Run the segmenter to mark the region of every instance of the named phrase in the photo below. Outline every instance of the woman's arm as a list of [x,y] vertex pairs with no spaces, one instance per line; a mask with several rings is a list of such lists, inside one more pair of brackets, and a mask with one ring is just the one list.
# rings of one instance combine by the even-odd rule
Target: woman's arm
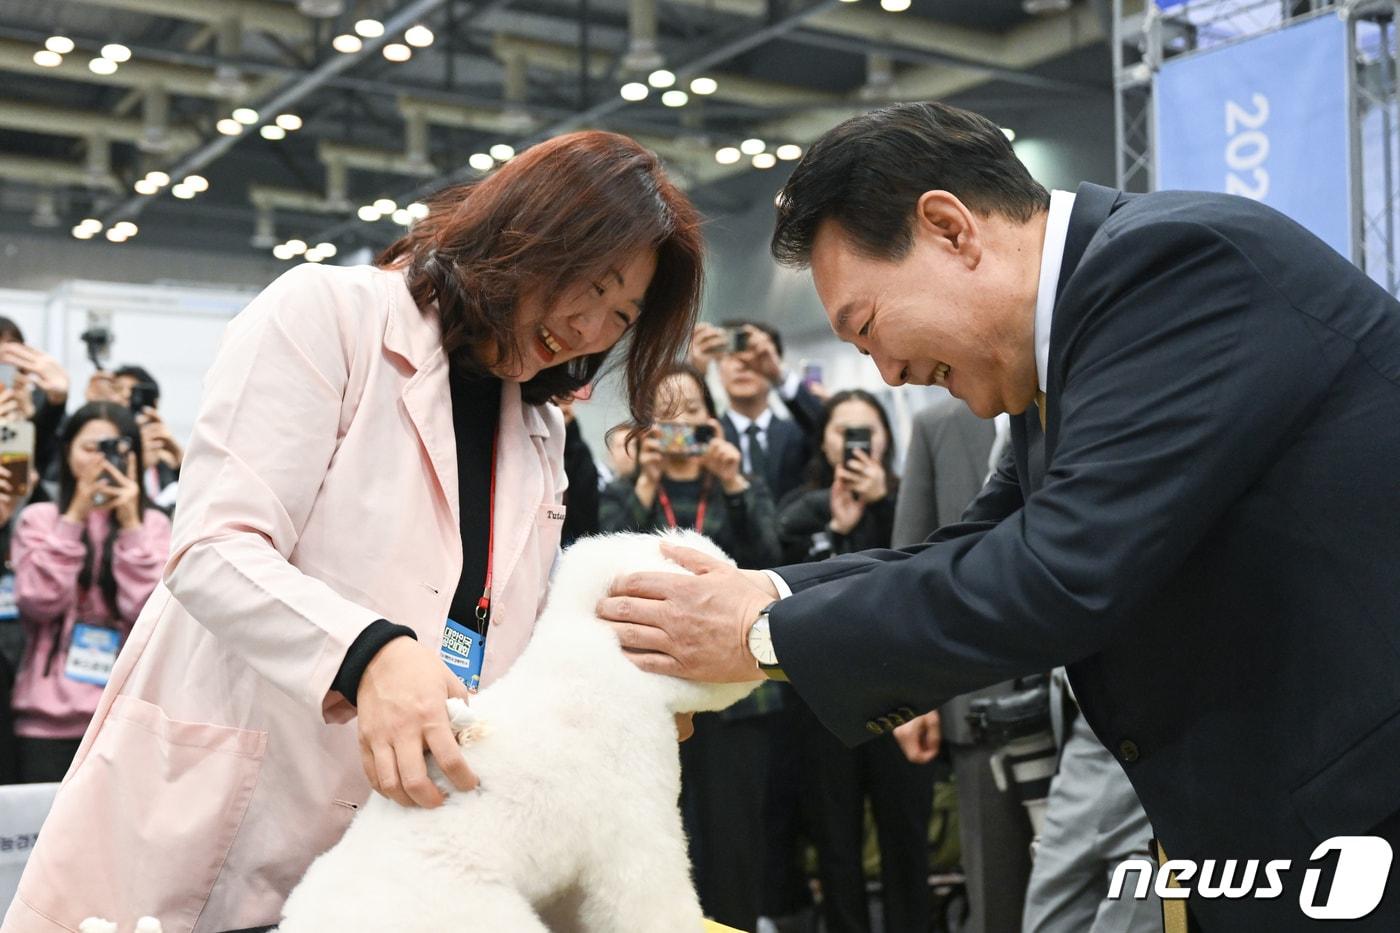
[[736,495],[727,495],[716,489],[711,495],[720,497],[729,520],[726,524],[731,528],[730,555],[741,568],[758,569],[776,566],[781,560],[781,549],[777,532],[777,517],[772,497],[763,481],[755,478],[744,491]]
[[203,402],[182,467],[182,497],[175,519],[171,555],[163,577],[172,594],[191,615],[261,675],[330,723],[347,721],[355,710],[330,686],[352,641],[381,615],[344,598],[323,581],[308,576],[288,562],[317,497],[336,446],[342,406],[361,326],[356,311],[387,300],[375,281],[309,265],[292,269],[267,288],[229,325],[214,364],[206,376]]
[[827,531],[827,526],[831,518],[828,503],[828,492],[824,489],[813,490],[803,489],[787,496],[777,511],[777,530],[783,554],[783,563],[801,563],[812,559],[813,536]]
[[164,513],[152,507],[146,509],[142,524],[135,528],[118,532],[113,550],[113,572],[117,586],[117,605],[120,623],[127,625],[133,624],[160,579],[161,571],[169,555],[171,535],[170,521]]
[[599,495],[599,530],[604,533],[650,531],[656,526],[652,516],[653,508],[645,505],[638,499],[632,480],[627,477],[610,483]]
[[29,624],[39,624],[65,615],[78,601],[78,580],[86,555],[82,538],[83,526],[61,518],[52,503],[36,503],[23,509],[18,518],[12,544],[12,563],[14,567],[16,603],[22,619]]

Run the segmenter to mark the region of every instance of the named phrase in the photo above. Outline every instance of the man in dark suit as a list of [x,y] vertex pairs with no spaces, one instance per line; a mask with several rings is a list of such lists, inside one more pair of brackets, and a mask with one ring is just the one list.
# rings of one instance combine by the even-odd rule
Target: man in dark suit
[[[1324,898],[1379,899],[1391,859],[1367,858],[1381,878],[1358,894],[1355,851],[1324,858],[1322,842],[1340,836],[1376,836],[1387,852],[1400,842],[1400,539],[1393,516],[1400,515],[1400,304],[1299,225],[1254,201],[1176,191],[1135,197],[1083,184],[1062,227],[1049,223],[1049,202],[991,121],[939,104],[905,104],[859,116],[832,130],[811,148],[784,189],[773,246],[780,261],[808,263],[836,334],[872,356],[887,381],[942,383],[980,416],[1011,412],[1013,450],[973,506],[977,521],[943,529],[930,543],[901,551],[875,551],[755,577],[676,551],[699,576],[632,575],[600,607],[644,667],[709,681],[754,677],[755,659],[783,671],[825,724],[849,743],[887,730],[961,692],[1065,663],[1082,715],[1124,768],[1170,858],[1213,862],[1217,886],[1224,859],[1289,860],[1278,898],[1191,896],[1191,910],[1206,932],[1290,931],[1309,925],[1306,912],[1348,912]],[[1400,892],[1389,895],[1351,930],[1400,930]],[[1252,889],[1270,888],[1261,865]]]

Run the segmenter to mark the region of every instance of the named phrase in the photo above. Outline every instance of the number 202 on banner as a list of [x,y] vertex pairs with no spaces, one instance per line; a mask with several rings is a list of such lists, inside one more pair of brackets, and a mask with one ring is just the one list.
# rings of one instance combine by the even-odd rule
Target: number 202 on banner
[[1225,129],[1227,138],[1224,155],[1227,168],[1225,190],[1229,194],[1239,195],[1256,200],[1263,200],[1268,196],[1270,177],[1264,165],[1269,153],[1269,138],[1263,130],[1269,116],[1269,99],[1262,94],[1254,93],[1251,97],[1251,110],[1230,99],[1225,102]]

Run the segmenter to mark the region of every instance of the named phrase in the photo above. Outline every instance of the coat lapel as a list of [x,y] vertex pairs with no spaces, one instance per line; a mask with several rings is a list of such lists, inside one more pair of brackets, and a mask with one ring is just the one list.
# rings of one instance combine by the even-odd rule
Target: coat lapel
[[496,491],[493,527],[494,550],[493,593],[502,592],[521,557],[526,542],[531,539],[544,497],[544,465],[533,438],[548,436],[548,427],[538,407],[522,404],[520,385],[506,381],[502,386],[499,428],[496,455]]

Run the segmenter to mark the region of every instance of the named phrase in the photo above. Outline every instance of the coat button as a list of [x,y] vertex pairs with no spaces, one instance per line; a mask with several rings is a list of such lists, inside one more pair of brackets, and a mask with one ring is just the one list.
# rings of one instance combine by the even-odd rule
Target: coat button
[[907,720],[911,720],[917,717],[911,707],[903,706],[896,711]]
[[897,713],[890,713],[889,718],[895,727],[904,725],[906,721],[905,718]]
[[1140,751],[1135,742],[1129,739],[1125,739],[1120,742],[1118,750],[1120,757],[1125,763],[1133,763],[1140,759]]
[[894,724],[891,720],[889,716],[881,716],[876,720],[882,728],[882,732],[886,732],[890,731],[894,728]]
[[867,730],[877,735],[883,734],[884,731],[880,725],[874,720],[868,720],[865,725]]

